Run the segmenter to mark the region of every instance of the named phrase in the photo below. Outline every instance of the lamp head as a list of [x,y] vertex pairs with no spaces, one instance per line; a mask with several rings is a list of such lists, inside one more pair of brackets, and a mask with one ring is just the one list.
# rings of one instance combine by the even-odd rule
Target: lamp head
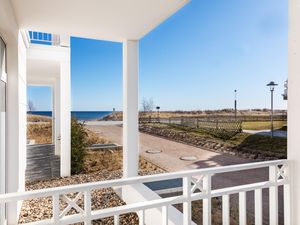
[[266,85],[269,86],[270,90],[270,91],[274,91],[275,86],[279,85],[277,84],[273,81],[270,82]]

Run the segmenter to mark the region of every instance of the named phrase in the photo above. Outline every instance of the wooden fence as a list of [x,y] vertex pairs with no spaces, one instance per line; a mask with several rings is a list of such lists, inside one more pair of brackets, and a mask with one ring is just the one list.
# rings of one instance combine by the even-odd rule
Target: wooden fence
[[[248,122],[263,121],[270,121],[270,115],[238,115],[236,119],[241,121],[243,122],[250,121]],[[224,115],[209,115],[204,117],[210,120],[235,120],[235,118],[234,116]],[[287,115],[285,114],[278,114],[273,116],[273,120],[276,121],[286,121],[287,119]],[[203,117],[197,117],[200,118],[205,118]]]
[[193,128],[195,129],[204,131],[213,135],[216,136],[223,138],[229,138],[237,134],[238,133],[242,132],[242,121],[238,120],[224,120],[208,119],[196,118],[183,117],[179,118],[169,118],[168,121],[169,124],[174,124]]
[[226,120],[222,119],[222,120],[208,118],[208,119],[201,118],[187,117],[175,117],[165,118],[149,117],[139,118],[139,123],[163,123],[173,125],[178,125],[188,127],[199,130],[204,131],[218,137],[225,138],[229,138],[237,134],[238,133],[242,132],[242,121],[238,120],[231,120],[233,119]]

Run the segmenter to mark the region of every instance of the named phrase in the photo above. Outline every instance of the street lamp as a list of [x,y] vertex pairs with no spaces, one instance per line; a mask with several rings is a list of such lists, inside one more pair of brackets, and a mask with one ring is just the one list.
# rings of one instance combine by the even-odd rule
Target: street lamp
[[234,104],[234,108],[235,112],[234,110],[235,116],[235,120],[237,120],[237,90],[236,89],[234,90],[235,96]]
[[158,122],[160,122],[159,115],[160,106],[158,106],[156,107],[157,111]]
[[270,88],[271,96],[271,119],[270,117],[271,123],[271,137],[273,138],[274,133],[273,120],[273,95],[275,87],[275,86],[279,85],[277,84],[273,81],[271,81],[271,82],[266,85]]

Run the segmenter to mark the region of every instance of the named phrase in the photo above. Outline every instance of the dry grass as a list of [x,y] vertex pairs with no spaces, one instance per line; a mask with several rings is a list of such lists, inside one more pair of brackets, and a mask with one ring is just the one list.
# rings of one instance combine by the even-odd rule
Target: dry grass
[[[121,148],[117,150],[107,150],[109,149],[101,150],[87,150],[87,151],[84,162],[84,169],[83,173],[88,173],[105,170],[112,171],[118,170],[122,169],[123,163],[122,159],[123,155],[122,149]],[[160,173],[164,172],[164,170],[150,162],[140,157],[139,164],[139,168],[140,170],[151,171],[155,173]]]
[[[242,125],[243,129],[248,130],[266,130],[270,129],[270,125],[271,126],[269,121],[257,121],[253,122],[247,121],[248,122],[243,122]],[[286,126],[287,122],[288,121],[274,121],[273,126],[274,124],[274,129],[282,129]]]
[[51,123],[48,123],[44,124],[28,124],[27,127],[27,139],[31,139],[35,140],[35,143],[38,144],[48,144],[52,143],[52,127]]
[[29,122],[27,126],[27,139],[31,139],[36,141],[34,142],[37,144],[48,144],[52,143],[52,120],[50,117],[37,115],[27,114],[27,122]]
[[50,122],[52,121],[51,117],[37,115],[27,114],[27,121],[30,122]]
[[[50,123],[39,123],[40,121],[37,123],[32,123],[27,125],[27,139],[34,139],[36,144],[48,144],[52,143],[52,124]],[[87,137],[87,141],[88,145],[97,144],[107,144],[112,142],[109,139],[102,137],[87,129],[86,128]]]
[[[184,111],[161,111],[159,114],[160,118],[181,117],[197,117],[218,116],[234,116],[234,110],[232,109],[225,109],[221,110],[206,110]],[[249,117],[264,116],[268,117],[270,114],[269,110],[265,109],[261,109],[259,110],[239,110],[237,114],[239,116],[247,116]],[[115,115],[111,114],[103,118],[105,120],[117,120],[121,121],[123,118],[122,112],[115,112]],[[157,113],[155,110],[152,112],[140,112],[140,117],[157,117]],[[283,110],[279,110],[275,112],[279,115],[283,115],[285,113]]]

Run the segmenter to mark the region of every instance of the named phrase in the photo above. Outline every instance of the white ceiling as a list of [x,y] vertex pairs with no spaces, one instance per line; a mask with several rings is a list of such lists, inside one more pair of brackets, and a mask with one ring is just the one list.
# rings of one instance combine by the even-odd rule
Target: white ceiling
[[58,34],[68,34],[68,35],[106,40],[114,41],[137,40],[141,38],[185,5],[190,0],[11,0],[16,13],[16,16],[20,29],[24,29],[43,32],[48,32]]
[[31,59],[27,59],[27,83],[30,85],[52,85],[59,76],[60,74],[60,63],[59,61],[41,60]]

